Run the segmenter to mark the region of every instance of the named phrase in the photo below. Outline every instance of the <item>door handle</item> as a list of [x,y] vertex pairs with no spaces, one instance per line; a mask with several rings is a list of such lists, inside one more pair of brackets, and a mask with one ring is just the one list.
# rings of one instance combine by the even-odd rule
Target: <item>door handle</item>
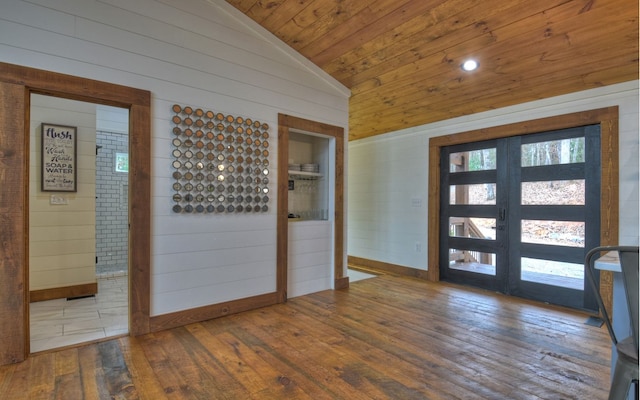
[[504,208],[500,208],[499,211],[499,220],[501,221],[505,221],[506,217],[506,209]]

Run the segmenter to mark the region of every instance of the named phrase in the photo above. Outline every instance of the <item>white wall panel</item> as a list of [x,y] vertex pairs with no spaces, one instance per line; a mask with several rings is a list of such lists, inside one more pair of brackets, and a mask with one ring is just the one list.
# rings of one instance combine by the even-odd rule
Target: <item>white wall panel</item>
[[128,135],[129,129],[129,114],[128,110],[120,108],[102,105],[96,105],[96,130],[113,133],[118,133]]
[[619,106],[620,164],[620,228],[619,235],[621,244],[639,244],[639,202],[638,197],[639,175],[638,157],[639,151],[639,125],[638,82],[634,81],[528,103],[398,131],[349,143],[348,228],[349,255],[426,270],[427,266],[428,184],[428,138],[523,121],[612,106]]
[[[225,1],[177,0],[112,0],[96,1],[74,0],[9,0],[0,17],[0,61],[38,68],[145,89],[152,92],[151,192],[152,234],[152,316],[275,291],[276,227],[276,175],[270,174],[270,211],[264,214],[222,215],[177,215],[172,212],[171,123],[171,106],[176,103],[254,119],[270,124],[270,163],[273,173],[277,167],[277,114],[283,113],[348,128],[348,90],[245,17],[235,13]],[[317,280],[304,282],[305,291],[329,288],[330,283]],[[319,274],[330,275],[330,270]]]
[[[80,284],[95,283],[95,186],[95,139],[96,113],[94,104],[40,95],[31,95],[32,108],[30,113],[29,204],[29,290],[36,290],[66,287]],[[41,136],[42,122],[76,127],[76,192],[42,192],[41,187]],[[66,204],[51,204],[51,195],[65,199]],[[77,237],[82,230],[86,235]]]
[[[260,288],[270,287],[275,279],[275,277],[270,275],[268,276],[262,276],[245,278],[215,286],[203,286],[195,287],[185,290],[157,293],[154,302],[156,307],[163,310],[163,314],[182,310],[183,304],[188,302],[192,308],[234,300],[254,296],[261,293]],[[155,277],[151,285],[155,287],[156,281],[162,279],[162,277]]]
[[254,246],[250,248],[238,249],[240,248],[201,251],[195,254],[179,253],[173,253],[160,256],[154,256],[154,274],[162,274],[176,272],[180,272],[191,269],[195,270],[205,268],[209,268],[213,269],[225,266],[235,266],[273,260],[276,254],[274,247],[270,245],[268,246]]
[[332,223],[328,221],[301,221],[289,223],[288,263],[288,297],[298,296],[324,289],[332,288],[332,278],[333,254],[332,250],[333,236]]

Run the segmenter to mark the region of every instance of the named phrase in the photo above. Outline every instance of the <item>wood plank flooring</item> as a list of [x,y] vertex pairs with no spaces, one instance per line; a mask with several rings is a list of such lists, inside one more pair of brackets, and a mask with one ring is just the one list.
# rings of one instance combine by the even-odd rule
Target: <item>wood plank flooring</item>
[[292,299],[284,304],[134,338],[126,337],[94,344],[33,355],[21,364],[0,367],[0,398],[5,399],[414,399],[606,399],[609,380],[610,346],[606,329],[585,325],[586,314],[445,283],[436,284],[410,278],[382,275],[378,277],[352,283],[349,289],[322,292]]

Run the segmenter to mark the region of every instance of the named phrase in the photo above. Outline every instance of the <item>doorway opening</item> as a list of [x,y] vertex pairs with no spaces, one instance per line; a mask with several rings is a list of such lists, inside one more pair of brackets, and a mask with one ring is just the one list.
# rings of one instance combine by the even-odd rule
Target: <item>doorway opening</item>
[[[129,116],[126,109],[31,93],[30,130],[31,152],[29,198],[29,230],[30,352],[36,352],[129,333],[128,276],[128,142]],[[60,134],[50,133],[59,128]],[[64,182],[71,182],[71,186],[65,187]],[[70,139],[63,143],[60,138]]]
[[[325,161],[333,165],[325,171],[333,176],[324,178],[331,183],[331,188],[327,187],[327,197],[321,194],[316,186],[304,185],[311,191],[315,191],[314,196],[309,196],[304,202],[306,215],[312,219],[317,219],[318,223],[331,231],[333,240],[327,243],[327,247],[331,248],[333,288],[338,289],[348,287],[349,278],[345,269],[343,204],[344,200],[344,129],[340,127],[321,123],[279,113],[278,120],[278,179],[277,262],[278,267],[277,290],[280,302],[285,302],[288,296],[289,270],[289,240],[294,238],[293,229],[297,228],[296,225],[289,226],[292,213],[290,208],[298,205],[289,202],[289,192],[295,190],[296,182],[292,177],[290,167],[295,167],[296,163],[309,163],[309,168],[314,163],[304,159],[296,160],[296,156],[290,153],[290,141],[292,134],[295,142],[296,132],[314,135],[329,140],[324,147],[330,155]],[[293,171],[294,175],[317,179],[321,172],[313,172]],[[322,198],[333,204],[324,205],[316,200]],[[288,184],[292,180],[292,187]]]
[[6,63],[0,63],[0,97],[5,107],[0,107],[0,138],[3,144],[3,165],[6,173],[0,175],[0,185],[5,196],[0,196],[0,207],[5,211],[0,235],[8,252],[2,261],[2,278],[0,282],[0,308],[3,314],[3,322],[0,326],[0,335],[4,341],[3,351],[0,355],[0,365],[24,361],[30,353],[29,310],[29,212],[30,152],[32,143],[29,130],[30,93],[38,93],[63,98],[122,107],[129,110],[130,153],[129,184],[133,189],[129,195],[130,209],[137,211],[129,214],[129,333],[135,336],[150,332],[150,311],[151,183],[151,142],[150,117],[151,93],[145,90],[63,74]]
[[575,308],[595,309],[594,294],[584,278],[584,258],[588,249],[599,245],[600,227],[600,125],[590,125],[581,127],[443,147],[441,157],[441,275],[445,280],[472,285],[505,293]]

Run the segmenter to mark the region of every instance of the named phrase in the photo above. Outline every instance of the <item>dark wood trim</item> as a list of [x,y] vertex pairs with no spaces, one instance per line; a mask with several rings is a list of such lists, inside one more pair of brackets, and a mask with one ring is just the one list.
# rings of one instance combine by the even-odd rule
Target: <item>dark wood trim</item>
[[[427,279],[434,282],[440,281],[439,257],[440,241],[439,219],[440,211],[440,196],[441,192],[440,183],[440,146],[432,146],[430,141],[429,149],[428,192],[428,216],[429,216],[427,244],[428,253],[427,264]],[[433,218],[437,219],[438,223],[434,223]]]
[[336,278],[334,282],[334,288],[335,290],[346,289],[349,287],[349,278],[350,277],[346,276],[341,278]]
[[364,267],[364,270],[373,271],[371,272],[390,273],[396,275],[416,278],[424,280],[428,280],[428,271],[384,262],[351,256],[348,256],[348,264],[357,267]]
[[93,283],[90,283],[70,286],[38,290],[30,291],[29,295],[30,297],[30,302],[36,302],[56,299],[89,296],[94,295],[98,293],[98,286],[97,281]]
[[22,85],[37,93],[76,100],[128,108],[133,104],[150,108],[151,104],[150,93],[151,92],[126,86],[59,73],[0,62],[0,81]]
[[[618,126],[618,106],[599,109],[586,111],[487,128],[450,135],[436,137],[429,139],[429,198],[428,213],[429,217],[428,234],[429,253],[428,258],[428,278],[432,281],[439,281],[439,215],[440,149],[445,146],[542,132],[600,123],[601,133],[601,161],[602,165],[601,178],[601,245],[618,245],[619,225],[619,179],[618,150],[619,145]],[[601,291],[607,307],[611,306],[613,289],[611,273],[601,273]]]
[[130,323],[130,331],[133,336],[149,332],[150,288],[150,114],[151,95],[149,91],[47,71],[0,62],[0,161],[2,165],[0,172],[0,238],[3,244],[4,257],[0,258],[0,318],[3,322],[0,326],[0,365],[23,361],[29,353],[28,227],[29,137],[29,99],[31,93],[35,93],[121,107],[129,109],[130,125],[129,145],[130,163],[129,186],[136,189],[130,191]]
[[155,332],[182,326],[194,323],[239,313],[276,304],[281,303],[279,292],[265,294],[206,306],[150,317],[150,331]]
[[278,169],[277,174],[279,183],[277,187],[277,253],[276,257],[277,269],[277,286],[276,290],[279,296],[279,302],[285,302],[287,298],[288,266],[288,177],[289,127],[287,124],[287,120],[284,115],[278,114]]
[[[342,287],[348,287],[348,278],[344,264],[344,139],[344,128],[283,114],[278,114],[278,138],[279,142],[278,157],[278,196],[277,259],[278,267],[285,270],[278,272],[279,282],[286,288],[286,282],[288,250],[288,154],[289,129],[293,129],[317,133],[335,138],[335,163],[334,168],[335,172],[334,225],[334,288]],[[280,282],[283,277],[284,281]]]
[[29,277],[24,274],[24,265],[28,255],[26,229],[28,225],[24,223],[27,217],[26,196],[28,171],[27,151],[28,143],[24,136],[25,129],[25,91],[23,85],[0,81],[0,188],[0,241],[2,245],[2,255],[0,259],[0,333],[0,365],[23,361],[28,350],[25,347],[24,339],[28,332],[28,292],[24,290]]
[[136,190],[129,190],[129,328],[130,334],[136,336],[150,332],[150,313],[151,217],[151,150],[151,140],[150,131],[151,111],[149,106],[141,104],[131,104],[129,118],[129,164],[129,187]]

